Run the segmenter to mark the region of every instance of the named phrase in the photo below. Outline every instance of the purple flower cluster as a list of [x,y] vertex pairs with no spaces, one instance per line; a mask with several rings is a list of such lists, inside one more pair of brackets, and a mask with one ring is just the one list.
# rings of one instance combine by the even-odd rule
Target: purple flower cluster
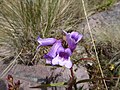
[[66,38],[66,42],[68,45],[67,49],[66,47],[65,49],[62,45],[62,41],[60,40],[58,40],[54,38],[49,38],[43,39],[39,37],[38,36],[37,40],[39,43],[39,47],[38,45],[37,49],[41,46],[45,46],[52,45],[51,49],[50,50],[47,54],[44,55],[45,60],[46,58],[46,63],[48,64],[57,65],[64,66],[68,68],[71,68],[72,67],[72,63],[70,59],[70,57],[72,54],[72,53],[76,47],[77,43],[82,39],[83,35],[78,33],[79,32],[74,32],[68,33],[64,31],[62,32],[65,34]]

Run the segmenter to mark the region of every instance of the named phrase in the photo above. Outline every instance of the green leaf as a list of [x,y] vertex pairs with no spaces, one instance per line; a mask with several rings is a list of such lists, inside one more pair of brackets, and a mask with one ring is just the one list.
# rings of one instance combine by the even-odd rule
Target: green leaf
[[57,82],[59,83],[54,83],[46,84],[42,84],[37,86],[29,87],[32,88],[37,88],[50,87],[55,87],[57,86],[61,87],[59,86],[64,86],[64,87],[68,85],[64,82]]

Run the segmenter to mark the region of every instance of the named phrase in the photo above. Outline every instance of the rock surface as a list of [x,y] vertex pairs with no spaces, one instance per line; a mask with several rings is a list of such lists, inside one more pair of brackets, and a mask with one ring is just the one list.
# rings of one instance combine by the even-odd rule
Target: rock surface
[[[102,12],[99,12],[89,17],[88,16],[90,26],[93,34],[95,37],[96,38],[100,36],[101,32],[104,32],[105,30],[109,30],[107,31],[106,32],[114,34],[113,36],[116,34],[112,33],[115,31],[116,33],[120,35],[120,34],[117,29],[120,29],[120,2],[118,2],[118,3],[114,5],[115,6],[109,8],[109,9]],[[77,32],[82,31],[84,35],[84,38],[89,38],[90,36],[86,20],[83,20],[82,23],[81,22],[77,30],[79,31]]]
[[[65,90],[65,88],[63,87],[56,87],[37,89],[32,89],[34,88],[30,89],[29,87],[31,86],[35,86],[43,83],[50,83],[65,82],[69,81],[71,73],[70,74],[70,70],[65,68],[59,67],[56,68],[52,66],[45,66],[41,65],[31,66],[18,65],[14,67],[8,74],[12,75],[15,81],[20,80],[21,82],[21,90]],[[87,72],[86,68],[80,65],[79,68],[76,66],[75,65],[74,70],[77,70],[74,72],[76,77],[77,77],[77,82],[78,80],[89,79],[89,76]],[[82,87],[83,85],[83,89],[88,90],[89,90],[89,84],[87,83],[82,83],[77,85],[78,87]],[[0,90],[7,90],[5,89],[1,89],[2,87],[1,88],[0,86]]]

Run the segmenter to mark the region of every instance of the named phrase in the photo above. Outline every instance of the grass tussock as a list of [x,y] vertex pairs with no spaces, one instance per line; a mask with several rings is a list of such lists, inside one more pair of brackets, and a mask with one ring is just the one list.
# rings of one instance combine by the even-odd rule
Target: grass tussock
[[77,8],[79,5],[76,0],[36,0],[13,0],[15,1],[8,0],[4,0],[0,5],[0,26],[1,30],[0,30],[3,35],[1,35],[0,39],[0,43],[6,45],[10,45],[8,46],[13,47],[15,52],[19,52],[23,48],[25,53],[30,53],[33,55],[35,51],[36,47],[36,39],[38,35],[39,35],[44,38],[46,37],[50,37],[51,30],[56,30],[66,28],[71,28],[72,22],[74,26],[74,24],[77,19],[72,19],[79,13],[79,9]]
[[[112,24],[114,25],[110,24],[112,25],[107,26],[109,25],[104,25],[104,26],[98,29],[97,28],[95,32],[94,33],[94,34],[96,37],[95,36],[95,41],[97,49],[98,55],[99,56],[101,65],[103,69],[104,75],[107,77],[114,77],[112,76],[118,77],[120,76],[120,51],[119,53],[120,47],[120,29],[119,31],[120,27],[119,28],[118,24]],[[106,81],[109,88],[112,89],[118,90],[120,84],[119,82],[119,78],[118,79],[109,81]]]
[[[50,37],[52,32],[53,33],[55,34],[52,36],[56,36],[54,35],[59,32],[57,31],[61,29],[70,30],[75,30],[75,28],[80,21],[81,18],[85,16],[84,15],[81,1],[77,0],[18,0],[12,0],[14,1],[8,0],[2,0],[0,6],[0,26],[2,34],[4,34],[4,38],[1,34],[0,41],[0,43],[3,44],[3,43],[11,46],[16,49],[13,51],[20,51],[23,47],[26,53],[31,51],[32,55],[35,50],[37,44],[36,43],[36,37],[39,35],[44,38],[46,37]],[[105,2],[104,0],[100,3],[99,1],[95,2],[95,0],[89,1],[85,0],[86,7],[88,7],[88,11],[98,5],[98,4],[101,5]],[[93,3],[93,5],[90,4]],[[54,31],[54,32],[51,31],[55,30]]]

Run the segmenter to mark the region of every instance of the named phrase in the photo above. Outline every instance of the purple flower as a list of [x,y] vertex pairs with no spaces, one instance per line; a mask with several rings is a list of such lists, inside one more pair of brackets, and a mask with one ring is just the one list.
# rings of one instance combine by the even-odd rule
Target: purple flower
[[58,48],[57,52],[57,56],[52,60],[52,64],[55,65],[66,66],[64,67],[71,68],[72,67],[72,63],[70,59],[70,57],[72,54],[71,50],[68,48],[66,49],[65,50],[62,46]]
[[53,63],[52,62],[52,59],[56,57],[58,48],[62,46],[61,40],[57,40],[53,45],[48,53],[44,55],[45,60],[46,58],[46,63],[49,64]]
[[39,41],[39,46],[37,48],[38,50],[40,46],[44,46],[53,45],[55,43],[56,39],[54,38],[47,38],[43,39],[39,37],[37,39],[38,43]]
[[82,39],[83,35],[78,33],[79,32],[74,32],[68,33],[63,30],[63,31],[66,35],[66,42],[68,43],[68,47],[71,49],[72,53],[73,51],[76,47],[77,43]]
[[37,40],[39,43],[38,49],[40,46],[44,46],[53,45],[48,53],[44,55],[45,60],[46,58],[46,63],[54,65],[66,66],[64,67],[70,68],[72,67],[72,63],[70,59],[70,57],[72,54],[72,53],[76,47],[77,43],[80,41],[83,36],[84,35],[77,33],[79,32],[74,32],[68,33],[64,31],[62,31],[66,34],[66,38],[65,42],[66,41],[68,45],[68,48],[63,48],[61,40],[57,40],[54,38],[49,38],[43,39],[39,37],[38,38]]

